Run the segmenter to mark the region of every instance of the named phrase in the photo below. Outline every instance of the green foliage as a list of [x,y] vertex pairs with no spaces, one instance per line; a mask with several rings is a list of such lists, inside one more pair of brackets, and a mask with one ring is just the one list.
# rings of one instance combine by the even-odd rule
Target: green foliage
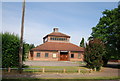
[[90,39],[89,37],[89,41],[91,38],[97,38],[102,40],[102,42],[104,42],[107,48],[107,52],[105,56],[104,55],[104,60],[113,59],[120,59],[119,56],[120,58],[120,53],[119,55],[120,51],[120,6],[117,6],[119,7],[112,10],[107,10],[103,11],[103,16],[104,17],[100,18],[99,23],[96,25],[97,26],[92,28],[92,33]]
[[23,60],[26,60],[24,59],[29,57],[27,57],[28,55],[30,50],[35,47],[34,44],[32,44],[24,43],[23,46],[23,52],[25,55],[24,57],[23,55]]
[[34,44],[29,44],[29,50],[32,50],[30,49],[35,48]]
[[83,37],[80,43],[80,47],[85,47],[84,43],[84,39]]
[[19,48],[20,43],[19,45],[20,40],[18,36],[13,34],[8,33],[4,33],[3,35],[2,33],[2,66],[7,68],[10,67],[18,66],[19,62],[18,64],[19,58],[18,60]]
[[87,63],[87,67],[93,69],[97,68],[95,69],[99,70],[101,70],[99,69],[103,66],[103,62],[102,58],[106,51],[105,52],[105,47],[103,43],[101,43],[103,42],[98,39],[92,39],[94,40],[90,40],[88,45],[87,43],[86,45],[84,57],[84,61]]
[[2,68],[2,35],[0,33],[0,68]]
[[[18,36],[14,34],[11,34],[7,32],[6,33],[2,33],[2,35],[0,32],[0,36],[2,36],[2,67],[6,68],[11,67],[18,67],[19,63],[19,54],[20,40]],[[23,47],[23,56],[22,54],[23,57],[22,58],[24,62],[26,58],[26,55],[33,46],[34,48],[34,45],[32,44],[30,45],[24,42]]]

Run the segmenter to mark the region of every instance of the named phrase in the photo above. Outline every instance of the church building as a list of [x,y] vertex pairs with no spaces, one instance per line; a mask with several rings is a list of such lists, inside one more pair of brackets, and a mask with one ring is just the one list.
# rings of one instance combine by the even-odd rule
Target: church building
[[70,36],[59,32],[58,29],[59,28],[54,28],[52,33],[49,34],[44,37],[43,38],[43,44],[40,45],[32,49],[31,50],[29,54],[29,60],[49,61],[83,61],[83,58],[84,48],[78,46],[74,44],[70,43]]

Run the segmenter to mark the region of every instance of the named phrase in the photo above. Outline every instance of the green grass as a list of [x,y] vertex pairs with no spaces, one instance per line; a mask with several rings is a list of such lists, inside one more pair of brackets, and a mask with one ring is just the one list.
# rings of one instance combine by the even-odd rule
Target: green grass
[[[41,72],[41,74],[44,67],[46,73],[64,73],[64,68],[66,70],[65,73],[78,73],[78,69],[82,69],[79,71],[82,73],[88,73],[89,71],[85,69],[89,69],[88,68],[76,66],[28,66],[27,68],[23,70],[23,72],[31,73],[35,73],[39,72],[37,73]],[[16,70],[11,70],[11,72],[19,72]],[[26,69],[28,68],[32,68],[30,69]],[[35,69],[32,69],[33,67]],[[3,71],[6,72],[8,71]]]
[[84,67],[74,66],[30,66],[27,68],[53,68],[53,69],[55,68],[62,69],[60,68],[65,69],[63,68],[68,69],[80,69],[78,68],[84,69],[88,69]]
[[30,66],[27,68],[41,68],[39,69],[26,69],[22,71],[27,72],[42,72],[42,69],[45,68],[45,72],[50,73],[56,73],[54,72],[59,73],[63,73],[65,71],[63,71],[65,68],[67,74],[68,73],[77,73],[78,71],[78,69],[82,69],[81,72],[84,73],[88,72],[89,71],[85,69],[88,69],[84,67],[70,66]]
[[72,78],[56,78],[58,79],[54,78],[3,78],[3,80],[1,81],[80,81],[78,80],[85,81],[92,81],[96,80],[94,81],[99,80],[116,80],[120,79],[120,77],[116,77],[112,76],[114,77],[86,77]]

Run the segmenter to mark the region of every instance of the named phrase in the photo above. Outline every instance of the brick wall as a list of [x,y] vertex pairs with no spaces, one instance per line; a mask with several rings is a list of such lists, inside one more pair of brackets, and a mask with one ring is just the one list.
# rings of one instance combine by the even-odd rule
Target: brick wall
[[[34,52],[33,56],[33,60],[46,61],[58,61],[58,52],[54,52],[44,51],[34,51],[33,54]],[[40,57],[37,57],[37,53],[40,53]],[[48,53],[48,57],[45,57],[45,53]],[[56,58],[53,57],[53,54],[56,54]]]
[[[60,61],[60,57],[59,59],[60,55],[60,51],[56,52],[58,51],[35,51],[30,53],[32,53],[33,53],[33,59],[32,59],[30,54],[29,55],[29,60],[35,60],[38,61],[38,60],[41,61]],[[69,52],[69,61],[83,61],[84,56],[82,52],[70,52],[69,50],[68,54]],[[49,54],[48,57],[45,57],[45,53],[48,53]],[[37,57],[37,53],[40,53],[40,57]],[[71,54],[74,54],[74,58],[71,58]],[[56,54],[56,58],[53,57],[53,54]],[[78,54],[80,54],[80,58],[78,58]]]
[[[80,52],[78,53],[74,52],[70,52],[69,56],[70,54],[70,61],[83,61],[83,57],[84,59],[83,54],[84,53]],[[71,58],[71,54],[74,54],[74,58]],[[80,58],[78,58],[78,54],[80,54]]]

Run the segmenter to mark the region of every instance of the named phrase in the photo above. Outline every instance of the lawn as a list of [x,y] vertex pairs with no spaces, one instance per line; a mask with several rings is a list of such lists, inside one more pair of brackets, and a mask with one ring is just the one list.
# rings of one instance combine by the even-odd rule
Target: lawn
[[120,78],[120,77],[82,77],[78,78],[70,78],[72,79],[68,78],[70,79],[65,78],[63,79],[56,79],[42,78],[19,78],[13,79],[15,78],[8,79],[10,78],[5,78],[1,81],[81,81],[79,80],[84,81],[96,81],[97,79],[97,81],[101,80],[99,81],[104,80],[119,80]]
[[[25,73],[41,73],[39,72],[43,73],[43,69],[44,69],[44,73],[79,73],[77,72],[84,73],[88,73],[89,71],[89,69],[85,67],[73,66],[29,66],[23,69],[24,74]],[[11,70],[11,72],[19,72],[16,70]],[[7,71],[3,71],[6,73],[7,73]]]
[[43,67],[45,71],[45,72],[50,73],[55,72],[59,73],[63,73],[65,69],[65,73],[77,73],[80,68],[80,72],[83,73],[89,72],[88,69],[89,68],[75,66],[30,66],[27,68],[32,68],[30,69],[25,69],[22,71],[29,72],[43,72]]
[[[28,78],[23,77],[25,78],[18,77],[20,78],[14,77],[12,78],[8,77],[10,78],[5,78],[1,81],[79,81],[79,80],[83,81],[87,81],[102,80],[115,80],[120,79],[120,77],[118,76],[110,76],[106,77],[108,76],[104,77],[100,76],[102,77],[95,76],[97,77],[92,77],[86,76],[84,77],[75,77],[61,78],[56,78],[58,77],[52,78],[44,78],[46,77],[36,78],[37,77],[33,78],[34,77]],[[30,74],[33,73],[32,75],[34,75],[34,73],[37,74],[35,73],[40,73],[41,72],[42,74],[42,69],[45,68],[45,74],[51,73],[55,72],[53,73],[65,73],[63,72],[65,68],[66,69],[66,73],[78,73],[78,69],[81,69],[80,71],[82,72],[80,73],[81,75],[84,75],[82,74],[81,73],[84,73],[88,72],[87,68],[88,69],[89,68],[84,67],[72,66],[28,66],[28,67],[22,71],[24,71],[23,75],[25,72],[25,75],[27,71],[28,75],[30,71]],[[15,75],[13,74],[12,73],[12,71],[11,73],[6,73],[9,75]],[[26,69],[28,68],[32,68],[30,69]]]
[[80,69],[78,68],[83,69],[88,69],[84,67],[74,66],[28,66],[28,68],[45,68],[54,69],[58,68],[56,69],[65,69],[63,68],[68,69]]

